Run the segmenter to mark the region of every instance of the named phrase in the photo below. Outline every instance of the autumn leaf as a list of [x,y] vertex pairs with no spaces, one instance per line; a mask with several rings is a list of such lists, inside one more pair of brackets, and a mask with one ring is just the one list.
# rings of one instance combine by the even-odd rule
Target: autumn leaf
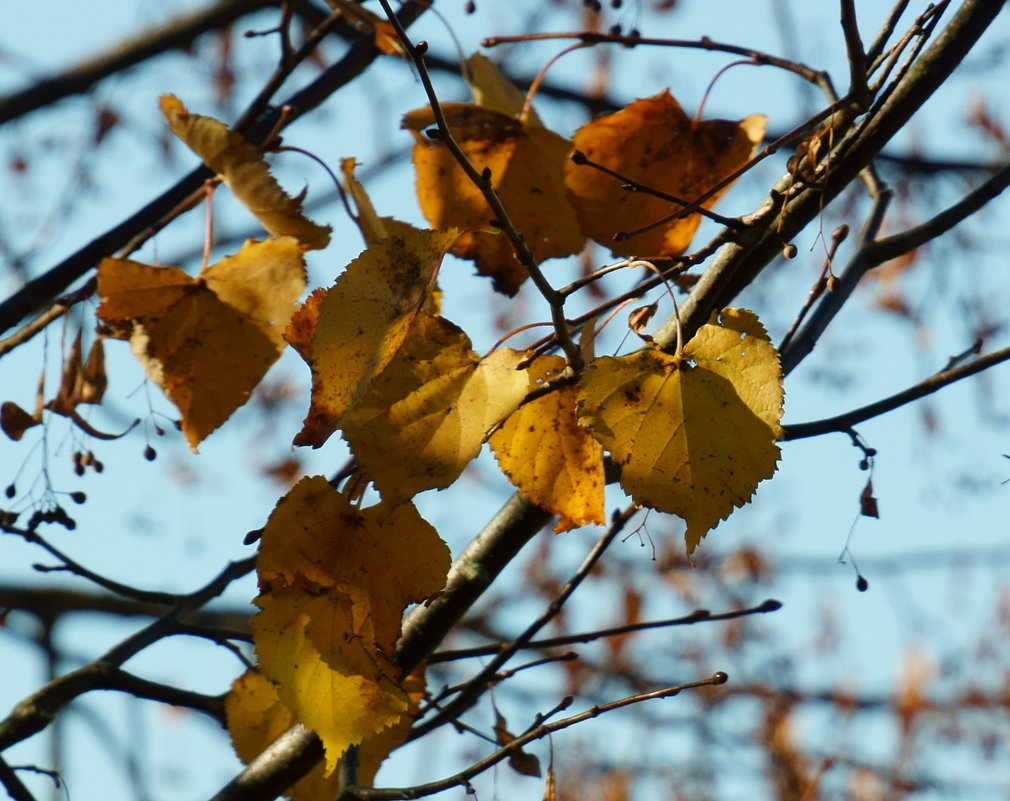
[[448,549],[410,503],[393,508],[383,505],[360,510],[350,504],[347,496],[331,488],[323,476],[302,479],[278,504],[264,529],[257,567],[263,592],[255,601],[262,611],[253,618],[253,636],[262,671],[276,684],[278,697],[297,719],[320,736],[326,751],[327,775],[332,772],[342,751],[386,729],[400,725],[412,709],[406,688],[391,660],[405,605],[423,600],[442,588],[449,565]]
[[285,346],[281,333],[306,282],[300,243],[292,237],[262,241],[248,240],[239,253],[211,266],[195,279],[175,267],[156,267],[126,260],[104,259],[98,269],[98,293],[103,302],[96,313],[112,337],[127,340],[149,376],[178,408],[184,432],[192,450],[242,405]]
[[[489,441],[501,468],[512,482],[533,503],[559,517],[555,531],[559,532],[589,524],[605,523],[603,451],[600,445],[578,423],[576,412],[576,386],[567,386],[527,403],[513,413],[491,437]],[[533,388],[558,376],[565,367],[565,360],[557,356],[544,356],[537,359],[528,369]]]
[[303,215],[301,197],[291,198],[280,186],[269,171],[269,167],[259,150],[223,123],[213,118],[189,113],[180,100],[173,95],[163,95],[159,100],[160,107],[173,133],[185,143],[216,174],[226,183],[238,199],[260,222],[266,231],[275,237],[294,236],[310,249],[324,249],[329,242],[331,228],[317,225]]
[[346,413],[368,388],[372,381],[389,363],[404,342],[412,321],[424,304],[443,256],[459,233],[454,229],[440,231],[411,229],[407,234],[390,236],[373,244],[348,266],[332,288],[325,292],[316,291],[293,317],[286,338],[312,368],[312,395],[310,408],[302,429],[293,442],[297,445],[321,446],[337,428]]
[[678,358],[653,349],[622,357],[599,357],[589,364],[579,383],[579,407],[582,421],[622,467],[621,485],[637,503],[682,517],[687,524],[686,541],[689,554],[707,532],[752,497],[758,483],[773,474],[780,451],[774,441],[781,436],[782,378],[777,354],[753,314],[745,310],[724,310],[721,326],[710,322],[699,329]]
[[[738,122],[720,120],[692,121],[668,91],[635,101],[616,113],[602,116],[578,129],[572,144],[590,160],[640,184],[691,203],[750,159],[756,146],[763,140],[765,116],[755,114]],[[619,242],[613,240],[616,233],[632,231],[674,213],[680,206],[650,194],[623,190],[621,181],[592,167],[571,162],[566,167],[565,180],[583,232],[597,242],[610,248],[614,255],[678,255],[688,247],[701,218],[695,213]],[[726,189],[721,190],[702,204],[710,209]]]
[[[423,315],[418,317],[417,328],[398,356],[346,419],[342,430],[364,474],[372,480],[386,503],[395,504],[427,489],[447,487],[456,480],[468,463],[477,456],[488,433],[515,409],[529,390],[527,373],[516,369],[526,355],[504,347],[482,360],[471,350],[469,340],[461,330],[444,319]],[[389,458],[393,454],[409,454],[409,458]]]
[[[298,721],[278,697],[276,685],[258,670],[252,668],[236,680],[225,698],[226,723],[234,749],[243,763],[249,764],[268,746]],[[361,786],[370,786],[382,762],[389,753],[404,742],[409,733],[412,719],[416,717],[424,688],[424,677],[415,672],[404,681],[404,687],[408,694],[408,712],[397,724],[363,740],[358,753],[357,779]],[[339,772],[325,776],[325,763],[319,763],[304,777],[284,792],[293,801],[327,801],[337,797],[342,789]]]
[[[545,128],[525,124],[502,112],[467,104],[447,103],[442,106],[450,131],[479,174],[488,171],[491,187],[496,191],[510,217],[537,260],[567,256],[581,250],[584,240],[563,184],[564,166],[571,143]],[[435,123],[430,107],[409,112],[401,123],[417,137],[413,152],[420,209],[432,227],[486,228],[495,223],[487,201],[444,145],[423,135]],[[475,260],[478,272],[492,278],[495,290],[513,296],[529,274],[518,261],[506,236],[484,231],[466,231],[456,243],[452,252],[460,258]]]
[[[474,53],[465,63],[464,77],[471,91],[476,105],[518,119],[525,106],[526,94],[513,84],[492,61],[480,53]],[[530,107],[528,117],[524,122],[529,126],[543,126],[535,110]]]

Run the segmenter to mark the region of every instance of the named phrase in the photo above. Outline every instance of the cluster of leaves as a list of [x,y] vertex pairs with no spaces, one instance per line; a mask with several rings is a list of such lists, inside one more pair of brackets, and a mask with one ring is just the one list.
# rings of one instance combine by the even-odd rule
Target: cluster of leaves
[[[725,309],[670,353],[649,342],[637,354],[592,358],[593,330],[583,330],[580,359],[500,347],[481,357],[461,328],[439,315],[437,276],[446,253],[469,260],[509,296],[531,275],[488,203],[497,197],[536,260],[573,255],[591,239],[619,254],[677,255],[686,249],[699,222],[698,207],[711,207],[763,137],[763,117],[736,122],[691,120],[667,91],[584,125],[571,141],[543,127],[527,101],[481,58],[470,60],[478,102],[410,111],[402,124],[417,135],[414,156],[420,205],[431,230],[377,216],[347,160],[342,171],[367,247],[328,289],[317,289],[297,308],[306,284],[304,253],[327,247],[331,230],[305,218],[301,201],[279,187],[260,151],[218,120],[190,113],[174,95],[160,99],[167,123],[253,214],[270,235],[190,277],[177,268],[106,258],[98,269],[100,334],[127,341],[147,373],[178,409],[182,431],[193,450],[240,407],[289,343],[312,369],[311,406],[294,445],[320,447],[338,430],[355,456],[355,477],[340,491],[320,476],[304,479],[280,500],[263,532],[257,567],[261,591],[252,630],[260,667],[236,681],[227,706],[237,751],[248,761],[295,720],[320,734],[327,764],[297,792],[317,799],[348,745],[363,743],[361,777],[367,780],[387,752],[405,739],[423,685],[419,676],[404,676],[392,660],[404,608],[438,594],[449,566],[448,550],[410,501],[419,492],[451,486],[488,440],[504,473],[529,499],[558,518],[556,531],[604,522],[605,452],[620,470],[621,485],[635,503],[684,518],[689,552],[776,470],[783,390],[777,354],[755,315],[743,309]],[[93,378],[101,347],[48,408],[70,414],[77,403],[99,402],[104,384]],[[4,428],[18,435],[38,417],[4,407]],[[656,187],[654,192],[622,192],[616,178]],[[374,484],[382,502],[362,510],[363,488]],[[625,229],[659,219],[638,236],[620,236]],[[471,165],[468,172],[447,143],[452,140]]]

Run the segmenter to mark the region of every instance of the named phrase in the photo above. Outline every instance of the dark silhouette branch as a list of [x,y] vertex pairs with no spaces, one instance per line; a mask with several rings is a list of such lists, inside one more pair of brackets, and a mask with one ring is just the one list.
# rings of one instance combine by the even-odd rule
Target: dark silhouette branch
[[114,675],[125,661],[159,640],[173,633],[178,620],[193,612],[221,593],[234,581],[251,572],[255,566],[255,556],[241,561],[230,563],[218,576],[198,591],[186,596],[168,612],[111,649],[101,657],[88,664],[55,679],[16,705],[8,717],[0,723],[0,751],[45,729],[65,705],[84,692],[99,688]]

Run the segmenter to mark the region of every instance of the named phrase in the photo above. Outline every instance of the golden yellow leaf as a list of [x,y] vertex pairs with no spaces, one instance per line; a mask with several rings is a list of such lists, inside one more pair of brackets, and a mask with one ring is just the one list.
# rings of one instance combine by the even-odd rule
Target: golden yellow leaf
[[[326,756],[326,775],[330,775],[346,748],[399,721],[408,709],[406,694],[395,681],[392,666],[377,654],[371,665],[366,664],[364,648],[352,633],[334,629],[335,640],[330,644],[328,660],[324,660],[315,643],[307,634],[310,611],[318,614],[335,609],[332,598],[292,592],[283,594],[262,596],[255,601],[261,609],[252,622],[257,654],[262,671],[276,683],[279,698],[301,723],[316,733],[323,743]],[[350,664],[343,669],[343,660]]]
[[[603,451],[599,443],[578,424],[575,408],[577,388],[569,385],[526,404],[512,414],[488,440],[501,468],[513,483],[535,504],[559,517],[555,532],[561,532],[584,525],[605,523]],[[528,369],[532,387],[557,377],[565,367],[565,360],[558,356],[541,356]]]
[[352,506],[345,495],[331,488],[323,476],[304,478],[278,504],[264,529],[257,567],[263,592],[255,602],[262,610],[253,619],[253,638],[262,671],[276,683],[279,698],[298,720],[319,735],[325,747],[328,774],[345,749],[385,729],[402,724],[411,707],[399,672],[391,660],[405,605],[423,600],[442,588],[449,565],[448,549],[410,503],[392,509],[385,505],[360,510]]
[[293,304],[306,285],[301,246],[292,236],[261,242],[248,239],[240,252],[208,268],[195,280],[175,267],[156,267],[126,260],[104,259],[98,269],[98,293],[103,302],[96,313],[113,337],[127,340],[149,376],[179,409],[184,434],[193,449],[242,405],[280,354],[284,344],[280,334],[291,315]]
[[[464,77],[471,90],[476,105],[514,118],[518,118],[525,104],[526,94],[514,85],[490,59],[480,53],[476,53],[467,59]],[[526,124],[530,126],[543,126],[538,116],[531,108]]]
[[[570,146],[569,141],[544,128],[525,125],[505,114],[473,105],[448,103],[442,105],[451,133],[479,173],[489,170],[491,184],[537,261],[577,253],[585,242],[563,184],[564,166]],[[444,145],[423,135],[435,122],[430,107],[407,113],[402,126],[414,132],[417,141],[413,151],[419,201],[423,215],[435,227],[485,228],[493,223],[493,215],[482,193],[467,176]],[[480,274],[492,277],[495,290],[513,296],[529,274],[518,261],[506,236],[482,231],[466,231],[455,244],[452,252],[461,258],[474,260]]]
[[[303,579],[321,588],[340,588],[346,595],[353,586],[368,594],[377,640],[382,648],[391,651],[399,632],[400,614],[407,604],[419,601],[440,590],[449,566],[448,550],[435,531],[418,513],[412,504],[402,504],[391,508],[387,503],[361,510],[351,505],[346,495],[333,489],[323,476],[304,477],[280,500],[271,514],[261,539],[257,568],[261,583],[265,588],[297,584]],[[397,565],[404,566],[402,570],[391,569]]]
[[[236,680],[225,698],[226,723],[235,751],[244,764],[249,764],[268,746],[298,721],[278,698],[275,685],[258,670],[250,670]],[[341,788],[338,773],[324,778],[325,765],[320,763],[284,793],[293,801],[330,801],[338,795]]]
[[394,235],[373,244],[349,265],[333,287],[324,294],[315,293],[292,320],[287,339],[311,367],[313,376],[311,405],[302,429],[293,442],[297,445],[321,446],[340,424],[342,418],[391,360],[404,342],[412,321],[425,302],[442,258],[457,236],[457,230],[437,231],[412,229],[403,235]]
[[[254,669],[248,671],[235,681],[225,699],[226,722],[235,751],[245,764],[249,764],[270,744],[298,721],[279,699],[275,685],[259,671]],[[379,767],[387,755],[405,741],[423,693],[423,678],[415,672],[403,682],[409,694],[409,714],[398,723],[365,740],[361,745],[358,757],[358,783],[364,786],[370,786]],[[293,801],[332,801],[342,789],[337,772],[325,778],[325,765],[320,763],[284,793]]]
[[[417,336],[411,337],[401,360],[390,365],[390,374],[383,377],[344,422],[344,435],[365,475],[372,479],[386,503],[395,504],[425,490],[450,486],[478,453],[489,431],[516,408],[528,391],[529,380],[525,371],[515,370],[526,355],[504,347],[482,360],[471,350],[468,338],[452,324],[426,318]],[[423,333],[429,329],[431,340]]]
[[760,481],[774,474],[779,453],[775,440],[781,436],[782,380],[777,352],[767,339],[745,333],[741,328],[755,330],[756,318],[744,309],[725,313],[734,328],[711,324],[703,325],[677,358],[653,349],[622,357],[599,357],[589,364],[580,381],[579,406],[582,421],[622,467],[621,486],[640,504],[682,517],[687,524],[686,540],[689,554],[709,530],[750,499]]
[[261,153],[238,133],[214,118],[189,113],[180,100],[173,95],[163,95],[159,100],[160,107],[172,131],[226,183],[240,202],[255,215],[267,232],[274,236],[294,236],[310,249],[326,248],[332,229],[312,223],[303,215],[301,198],[293,198],[284,191],[269,172],[269,168]]
[[[722,120],[692,121],[666,90],[654,96],[637,100],[618,112],[600,117],[578,129],[572,144],[590,160],[643,185],[691,202],[748,161],[764,136],[765,116],[755,114],[739,122]],[[571,162],[566,165],[565,180],[583,232],[618,255],[677,255],[687,248],[699,224],[701,215],[693,214],[617,243],[613,238],[618,232],[629,232],[677,211],[681,206],[646,193],[621,190],[622,182],[592,167]],[[726,189],[721,190],[703,203],[705,208],[711,208]]]

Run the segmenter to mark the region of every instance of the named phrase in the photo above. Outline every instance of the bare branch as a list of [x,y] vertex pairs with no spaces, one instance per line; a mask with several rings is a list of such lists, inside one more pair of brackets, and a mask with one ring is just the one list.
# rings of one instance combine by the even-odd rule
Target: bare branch
[[1010,360],[1010,348],[1005,348],[974,360],[971,363],[937,373],[912,387],[889,397],[852,411],[828,419],[806,423],[783,426],[785,440],[794,440],[832,432],[845,431],[860,423],[878,416],[926,396],[948,385],[983,371],[997,364]]

